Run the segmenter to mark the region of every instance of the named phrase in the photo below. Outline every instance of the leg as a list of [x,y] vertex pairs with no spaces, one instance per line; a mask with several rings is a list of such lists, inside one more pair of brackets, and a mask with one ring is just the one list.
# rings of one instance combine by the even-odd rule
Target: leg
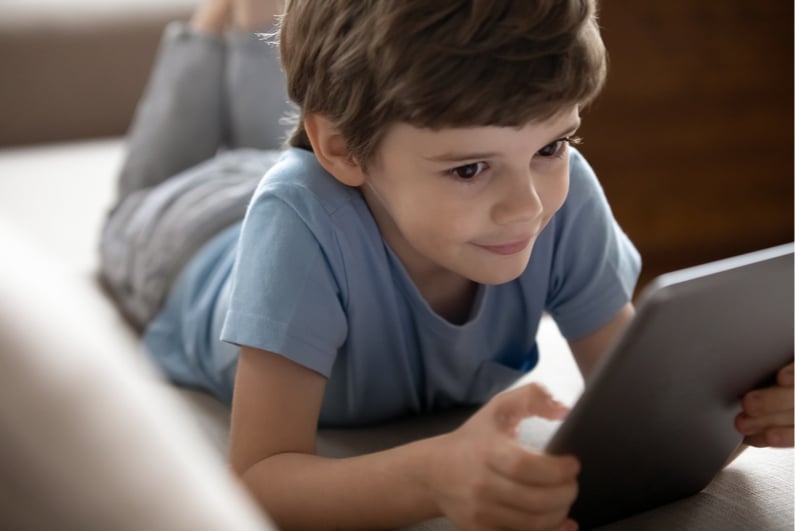
[[257,36],[254,31],[272,32],[277,14],[281,12],[281,1],[264,0],[233,0],[232,13],[234,28],[227,36],[227,65],[225,85],[227,95],[229,119],[229,142],[231,147],[250,147],[262,149],[279,149],[286,139],[287,127],[281,121],[290,109],[283,75],[281,71],[277,48]]
[[225,228],[241,220],[257,184],[278,158],[279,152],[241,149],[222,153],[155,186],[133,192],[112,213],[104,227],[100,244],[101,281],[116,301],[122,312],[137,329],[142,330],[160,309],[176,278],[188,262],[201,247]]
[[[261,177],[276,160],[277,153],[239,149],[215,155],[226,136],[222,126],[227,110],[224,94],[225,50],[219,34],[226,26],[228,0],[208,0],[198,11],[191,23],[191,29],[175,26],[174,35],[168,35],[146,97],[140,106],[130,138],[130,155],[123,169],[119,201],[106,222],[100,244],[101,280],[116,299],[122,311],[138,329],[143,328],[160,308],[176,277],[194,254],[220,231],[242,218],[251,195]],[[263,63],[247,51],[244,61],[239,62],[243,100],[251,102],[252,107],[273,109],[274,105],[263,105],[259,91],[275,79],[280,89],[282,83],[277,61]],[[278,146],[278,133],[262,134],[263,128],[274,130],[277,119],[270,120],[261,112],[255,114],[260,139],[270,137],[261,147]],[[249,77],[246,67],[258,72],[258,76]],[[237,92],[233,92],[230,101],[237,101]],[[244,107],[238,107],[238,113],[245,116]],[[244,43],[262,45],[259,41]]]
[[138,106],[128,137],[128,153],[121,172],[119,187],[119,202],[134,191],[152,186],[189,167],[214,156],[224,139],[224,110],[222,106],[224,58],[224,44],[221,35],[213,32],[213,28],[222,28],[225,23],[228,0],[210,0],[199,8],[190,27],[180,23],[173,23],[166,29],[151,77],[143,97]]

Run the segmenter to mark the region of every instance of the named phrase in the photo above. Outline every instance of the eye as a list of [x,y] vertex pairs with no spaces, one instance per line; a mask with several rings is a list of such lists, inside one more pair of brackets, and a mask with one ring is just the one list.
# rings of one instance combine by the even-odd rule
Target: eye
[[487,167],[486,163],[482,162],[475,162],[456,167],[449,170],[449,173],[461,180],[470,180],[476,177],[484,171]]
[[536,154],[545,158],[558,157],[558,158],[562,157],[566,150],[567,144],[578,144],[581,140],[577,137],[566,137],[557,140],[541,148]]

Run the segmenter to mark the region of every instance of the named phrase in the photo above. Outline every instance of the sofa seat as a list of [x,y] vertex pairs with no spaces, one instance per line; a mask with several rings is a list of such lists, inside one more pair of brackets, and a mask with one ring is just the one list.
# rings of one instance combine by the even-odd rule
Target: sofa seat
[[[105,355],[128,357],[147,364],[136,335],[98,286],[95,275],[97,264],[96,246],[103,219],[114,198],[114,178],[122,161],[124,145],[120,137],[96,140],[0,150],[0,222],[39,249],[56,265],[67,272],[69,280],[79,287],[81,296],[69,302],[83,321],[91,323],[100,343],[109,347]],[[610,529],[793,529],[793,451],[749,449],[698,495],[606,527]],[[318,442],[319,453],[331,456],[344,456],[386,448],[420,437],[444,432],[454,428],[470,414],[470,410],[457,410],[450,413],[397,421],[359,429],[321,430]],[[544,318],[539,337],[541,357],[540,366],[521,382],[540,380],[565,403],[573,403],[580,394],[583,384],[566,344],[552,321]],[[176,393],[198,430],[215,450],[215,458],[223,463],[227,450],[229,411],[227,407],[203,392],[172,386],[163,379],[162,385]],[[438,531],[453,529],[446,519],[437,519],[411,528]],[[543,441],[548,433],[537,432],[538,442]],[[14,254],[4,254],[4,260],[14,260]]]

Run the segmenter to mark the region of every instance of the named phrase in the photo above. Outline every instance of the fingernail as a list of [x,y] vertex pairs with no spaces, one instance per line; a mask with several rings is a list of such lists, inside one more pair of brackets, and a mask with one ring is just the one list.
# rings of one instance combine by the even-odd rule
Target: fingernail
[[578,523],[575,521],[570,519],[565,522],[565,523],[563,527],[563,531],[577,531],[579,528]]

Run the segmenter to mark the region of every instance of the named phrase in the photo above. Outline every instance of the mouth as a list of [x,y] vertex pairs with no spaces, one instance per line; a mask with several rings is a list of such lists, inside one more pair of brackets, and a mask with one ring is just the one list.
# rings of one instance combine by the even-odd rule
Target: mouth
[[532,237],[528,237],[523,239],[505,243],[492,245],[475,244],[476,246],[495,254],[506,256],[516,254],[526,249],[532,240]]

